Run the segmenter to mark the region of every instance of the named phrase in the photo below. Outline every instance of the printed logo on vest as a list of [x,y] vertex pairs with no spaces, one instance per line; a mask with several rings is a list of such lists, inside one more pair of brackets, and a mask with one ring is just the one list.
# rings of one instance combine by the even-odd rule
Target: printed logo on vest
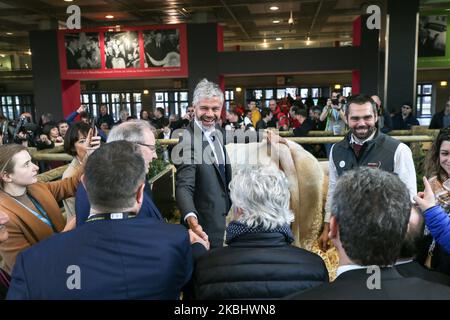
[[377,162],[379,163],[369,163],[366,165],[370,168],[379,168],[377,169],[381,168],[381,161]]

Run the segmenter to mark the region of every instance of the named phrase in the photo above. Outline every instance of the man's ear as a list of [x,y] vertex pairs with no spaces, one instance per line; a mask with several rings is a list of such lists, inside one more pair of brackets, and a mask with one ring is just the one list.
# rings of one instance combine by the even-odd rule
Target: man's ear
[[81,178],[80,176],[80,180],[85,189],[87,190],[86,187],[86,179],[85,174],[82,174]]
[[330,221],[330,226],[329,237],[332,241],[332,239],[336,239],[339,231],[338,229],[339,229],[338,223],[335,216],[331,216]]
[[138,188],[136,195],[136,202],[140,204],[144,203],[143,202],[144,195],[145,183],[143,182]]

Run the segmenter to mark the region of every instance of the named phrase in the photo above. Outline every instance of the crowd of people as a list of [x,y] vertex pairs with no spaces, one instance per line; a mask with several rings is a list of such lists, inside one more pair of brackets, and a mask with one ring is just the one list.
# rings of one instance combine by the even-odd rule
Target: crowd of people
[[[19,123],[24,129],[8,131],[8,140],[0,148],[0,295],[9,299],[180,299],[190,300],[225,299],[450,299],[450,129],[441,130],[425,160],[424,190],[417,193],[416,170],[410,147],[385,134],[397,122],[413,124],[407,103],[397,118],[386,115],[378,97],[361,95],[345,98],[334,92],[323,108],[287,99],[279,102],[271,100],[267,109],[259,109],[255,101],[249,101],[248,109],[233,106],[222,120],[223,93],[217,85],[203,78],[195,89],[192,102],[183,118],[167,117],[164,109],[142,110],[138,121],[125,114],[116,124],[105,106],[100,107],[98,119],[92,119],[82,106],[65,120],[55,124],[50,114],[42,115],[40,125],[32,125],[31,115],[23,114]],[[329,271],[319,255],[292,245],[295,239],[290,227],[295,217],[291,210],[288,177],[276,167],[255,164],[232,169],[226,147],[226,130],[260,131],[272,126],[285,130],[293,129],[294,135],[303,137],[311,130],[330,130],[336,135],[345,134],[341,142],[327,146],[329,179],[323,231],[318,237],[319,246],[324,252],[334,245],[340,257],[336,280],[329,282]],[[184,129],[177,147],[182,162],[176,162],[176,202],[181,215],[180,224],[168,223],[154,202],[146,176],[153,160],[157,158],[156,139],[168,139],[176,129]],[[42,183],[37,180],[38,168],[32,160],[26,146],[54,147],[60,143],[73,158],[60,181]],[[266,142],[273,148],[287,141],[269,131]]]

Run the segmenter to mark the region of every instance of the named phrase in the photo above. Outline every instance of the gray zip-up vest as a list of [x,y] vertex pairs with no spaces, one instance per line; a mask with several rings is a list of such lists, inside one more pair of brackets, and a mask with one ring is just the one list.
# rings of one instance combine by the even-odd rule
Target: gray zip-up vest
[[362,166],[376,167],[389,172],[394,172],[394,157],[396,149],[401,142],[386,135],[380,132],[377,132],[372,140],[365,142],[361,149],[359,158],[357,158],[353,149],[350,143],[350,137],[351,133],[349,132],[344,139],[333,146],[332,152],[332,156],[337,172],[338,176],[340,176],[346,171]]

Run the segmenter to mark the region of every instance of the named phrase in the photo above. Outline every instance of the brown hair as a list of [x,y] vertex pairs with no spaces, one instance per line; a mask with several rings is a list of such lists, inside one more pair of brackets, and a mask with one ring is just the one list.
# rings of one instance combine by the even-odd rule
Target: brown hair
[[27,150],[27,148],[21,145],[17,144],[6,144],[8,145],[4,145],[0,146],[0,189],[4,188],[3,180],[1,179],[1,175],[3,172],[12,173],[15,163],[12,159],[16,154],[22,151]]
[[448,178],[446,171],[441,167],[440,162],[440,147],[444,141],[450,141],[450,128],[441,129],[437,137],[434,141],[430,150],[427,154],[424,164],[425,175],[429,178],[435,176],[437,176],[438,181],[442,183]]

